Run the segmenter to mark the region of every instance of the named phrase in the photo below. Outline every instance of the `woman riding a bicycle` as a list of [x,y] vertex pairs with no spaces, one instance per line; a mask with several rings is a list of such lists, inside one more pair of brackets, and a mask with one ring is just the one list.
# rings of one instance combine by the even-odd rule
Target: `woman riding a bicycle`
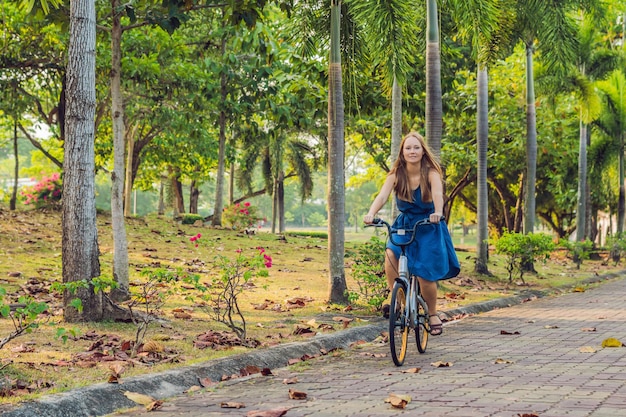
[[[439,335],[443,332],[442,322],[437,314],[437,281],[457,276],[461,269],[447,228],[443,219],[443,183],[441,167],[427,146],[423,137],[418,132],[410,132],[402,140],[399,154],[378,194],[364,218],[365,224],[372,224],[377,213],[384,206],[393,191],[395,195],[397,207],[400,213],[393,223],[393,228],[412,229],[415,223],[426,218],[440,227],[419,228],[415,240],[406,250],[410,274],[418,277],[422,295],[427,304],[430,317],[429,322],[431,335]],[[390,290],[398,273],[398,260],[401,248],[388,241],[385,260],[385,272]]]

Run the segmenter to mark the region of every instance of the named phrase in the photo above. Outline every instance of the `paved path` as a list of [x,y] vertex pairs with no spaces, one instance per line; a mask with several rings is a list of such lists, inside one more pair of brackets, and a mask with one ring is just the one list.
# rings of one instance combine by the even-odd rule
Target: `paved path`
[[[427,353],[420,355],[413,343],[403,367],[394,367],[386,344],[372,343],[361,345],[335,355],[329,354],[295,367],[273,370],[271,376],[257,376],[227,383],[212,390],[166,400],[159,411],[129,410],[115,416],[173,417],[178,416],[245,416],[255,410],[267,411],[287,408],[286,417],[304,416],[327,417],[352,416],[499,416],[506,417],[529,416],[550,417],[573,416],[613,417],[626,416],[626,347],[601,348],[603,340],[611,337],[626,342],[626,279],[619,279],[586,291],[545,298],[507,308],[496,310],[446,324],[443,335],[430,338]],[[412,399],[405,409],[396,409],[384,401],[391,393],[409,395]],[[307,393],[306,400],[289,399],[289,389]],[[221,408],[220,403],[237,402],[246,406],[240,409]],[[438,361],[451,363],[450,367],[436,367],[431,365]],[[284,379],[297,377],[297,384],[283,384]],[[583,347],[592,347],[595,353],[580,352]],[[420,367],[417,373],[405,372]]]

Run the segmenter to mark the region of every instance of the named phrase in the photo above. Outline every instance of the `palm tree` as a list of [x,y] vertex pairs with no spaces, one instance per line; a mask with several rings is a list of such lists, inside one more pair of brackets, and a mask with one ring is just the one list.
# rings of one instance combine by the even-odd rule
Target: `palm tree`
[[476,126],[477,156],[477,253],[475,267],[475,271],[482,274],[489,274],[488,266],[488,210],[487,161],[488,139],[488,64],[501,55],[501,43],[506,43],[513,19],[510,9],[510,0],[496,0],[458,1],[450,0],[454,18],[459,24],[461,37],[469,37],[473,47],[473,53],[477,62],[477,103]]
[[347,304],[347,289],[344,266],[345,239],[344,235],[345,217],[345,209],[344,192],[345,188],[344,169],[344,110],[340,45],[341,0],[331,0],[330,35],[330,55],[328,77],[328,178],[328,234],[329,244],[328,248],[329,264],[329,303]]
[[516,11],[517,15],[514,33],[515,37],[524,44],[526,52],[526,128],[527,132],[526,143],[527,162],[524,195],[524,216],[523,229],[525,234],[534,232],[537,153],[537,141],[533,59],[536,46],[540,49],[548,70],[559,72],[569,63],[573,62],[577,41],[575,34],[576,26],[570,13],[580,7],[594,9],[598,0],[566,0],[562,1],[528,0],[517,0]]
[[[300,139],[294,134],[288,134],[276,129],[263,135],[258,132],[254,135],[246,135],[257,137],[255,143],[245,143],[241,168],[238,172],[238,185],[240,189],[247,190],[249,194],[258,194],[266,192],[273,197],[272,218],[272,233],[276,233],[276,223],[278,223],[278,232],[282,234],[285,230],[284,221],[284,196],[282,192],[285,179],[292,177],[297,177],[300,184],[300,195],[303,200],[310,197],[313,189],[312,168],[308,161],[313,160],[314,150],[306,141]],[[262,171],[265,182],[265,190],[254,192],[252,188],[255,168],[260,161],[263,168]]]
[[610,69],[614,68],[617,63],[618,55],[612,51],[602,47],[602,40],[598,30],[599,16],[591,15],[585,15],[579,28],[579,48],[577,49],[575,71],[570,79],[579,98],[580,116],[577,205],[576,218],[576,241],[581,241],[588,237],[592,237],[590,232],[591,226],[589,219],[590,215],[587,205],[589,191],[587,185],[587,160],[588,146],[591,140],[591,131],[588,125],[600,115],[601,105],[593,84],[594,81],[603,78]]
[[[618,236],[622,235],[624,228],[625,206],[624,175],[624,143],[626,112],[626,101],[624,98],[624,90],[626,87],[626,77],[622,70],[614,70],[606,80],[596,83],[600,90],[604,106],[604,110],[600,118],[593,123],[610,138],[612,139],[612,149],[617,150],[618,163],[619,189],[617,231]],[[601,159],[600,162],[608,160],[607,155],[599,155]]]

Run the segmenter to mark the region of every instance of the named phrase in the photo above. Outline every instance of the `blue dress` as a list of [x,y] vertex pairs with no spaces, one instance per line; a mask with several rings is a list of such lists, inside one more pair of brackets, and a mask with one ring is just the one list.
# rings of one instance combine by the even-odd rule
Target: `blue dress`
[[[418,226],[415,241],[405,250],[408,257],[408,265],[410,273],[429,281],[435,281],[452,278],[458,275],[460,271],[460,265],[451,240],[448,229],[444,221],[437,224]],[[392,225],[396,229],[405,229],[412,230],[414,225],[418,221],[429,217],[434,211],[434,202],[422,202],[420,186],[414,192],[414,202],[409,202],[396,198],[397,207],[400,213]],[[392,250],[398,259],[401,252],[400,247],[392,244],[388,239],[386,247]],[[402,236],[394,234],[394,239],[399,242],[410,240],[410,234]]]

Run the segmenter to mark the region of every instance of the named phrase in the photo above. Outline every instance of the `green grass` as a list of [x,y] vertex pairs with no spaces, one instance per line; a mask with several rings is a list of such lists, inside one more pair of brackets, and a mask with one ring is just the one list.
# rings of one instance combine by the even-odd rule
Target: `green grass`
[[[248,335],[265,346],[304,339],[294,334],[298,326],[305,326],[311,319],[330,325],[337,331],[344,327],[331,319],[336,316],[348,315],[366,320],[379,313],[364,305],[353,305],[350,312],[344,311],[344,306],[328,304],[328,241],[325,229],[289,230],[285,238],[263,231],[253,236],[231,230],[185,225],[163,216],[127,219],[127,228],[131,283],[136,290],[143,281],[142,271],[157,268],[194,268],[206,282],[217,272],[212,267],[215,255],[234,256],[237,250],[252,251],[261,246],[272,256],[273,264],[268,277],[253,279],[253,286],[248,287],[241,296],[240,302],[248,324]],[[82,364],[76,359],[85,353],[95,341],[83,337],[91,332],[104,339],[135,340],[136,327],[132,324],[107,322],[70,324],[62,322],[61,300],[44,291],[36,296],[48,301],[53,313],[48,322],[29,334],[17,338],[0,350],[0,378],[19,379],[31,383],[39,381],[52,385],[28,393],[2,398],[3,402],[13,403],[45,394],[106,381],[111,371],[108,363]],[[509,283],[503,258],[492,253],[488,266],[493,276],[478,275],[473,271],[475,239],[471,234],[462,240],[455,234],[454,241],[463,268],[459,277],[441,283],[438,302],[440,311],[499,297],[509,296],[525,289],[547,290],[566,285],[576,285],[590,277],[623,269],[601,260],[585,261],[580,270],[560,251],[545,264],[536,264],[537,274],[525,274],[526,285],[515,279]],[[14,213],[0,209],[0,285],[10,293],[19,293],[33,285],[45,285],[62,279],[60,213],[40,210]],[[227,331],[224,325],[215,322],[182,294],[167,299],[159,314],[164,323],[150,325],[145,340],[158,339],[176,360],[155,365],[127,366],[122,378],[191,364],[248,350],[240,347],[222,350],[198,349],[192,344],[198,335],[208,330]],[[104,213],[98,219],[101,272],[110,275],[112,258],[111,219]],[[346,229],[346,253],[377,234],[384,239],[381,229],[368,228],[357,231]],[[76,328],[80,337],[65,344],[53,336],[58,326]],[[13,329],[11,320],[0,319],[0,339]],[[348,288],[354,288],[350,259],[346,258],[346,277]],[[191,319],[177,319],[174,313],[176,308],[191,312]],[[188,239],[200,232],[203,237],[197,249]],[[303,299],[302,307],[289,306],[288,300]],[[350,326],[361,325],[367,321],[354,320]],[[266,302],[271,307],[264,309],[254,308]]]

